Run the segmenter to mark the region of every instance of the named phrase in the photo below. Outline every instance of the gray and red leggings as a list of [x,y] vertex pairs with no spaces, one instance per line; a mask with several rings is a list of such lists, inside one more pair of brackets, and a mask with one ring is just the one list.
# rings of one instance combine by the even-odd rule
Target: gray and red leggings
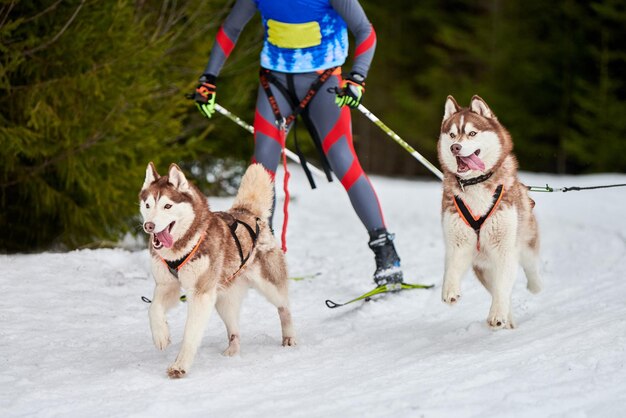
[[[371,231],[386,227],[378,198],[372,185],[362,168],[354,149],[351,127],[351,117],[350,108],[346,106],[339,108],[335,103],[335,94],[327,90],[339,86],[342,77],[339,72],[330,77],[309,103],[304,115],[310,122],[311,135],[317,137],[332,170],[345,188],[354,209],[367,231]],[[254,122],[255,136],[255,149],[253,161],[260,163],[274,176],[280,161],[282,148],[280,131],[275,122],[276,118],[265,91],[259,85]],[[287,88],[291,87],[298,99],[302,100],[319,74],[315,72],[287,74],[273,71],[272,74],[275,80]],[[276,86],[271,84],[272,91],[282,115],[286,117],[292,113],[293,109],[290,103]]]

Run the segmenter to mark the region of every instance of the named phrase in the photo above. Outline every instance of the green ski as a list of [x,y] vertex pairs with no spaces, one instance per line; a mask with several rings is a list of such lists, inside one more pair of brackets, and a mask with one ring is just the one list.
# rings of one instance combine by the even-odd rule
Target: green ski
[[394,292],[398,292],[403,290],[418,289],[429,289],[435,286],[433,285],[414,284],[406,283],[396,283],[390,284],[381,285],[366,293],[356,298],[344,303],[337,303],[330,300],[326,300],[325,303],[327,307],[332,309],[343,306],[361,300],[369,301],[373,296],[385,293]]

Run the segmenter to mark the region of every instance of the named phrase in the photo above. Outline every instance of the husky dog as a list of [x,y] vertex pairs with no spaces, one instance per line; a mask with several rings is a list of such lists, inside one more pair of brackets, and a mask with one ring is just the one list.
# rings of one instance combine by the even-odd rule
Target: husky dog
[[460,279],[471,266],[479,280],[492,296],[492,303],[487,320],[488,325],[494,329],[516,327],[511,310],[511,296],[519,262],[523,268],[527,279],[527,287],[532,294],[542,290],[537,268],[539,241],[537,222],[532,211],[535,202],[528,196],[528,189],[517,178],[518,162],[512,153],[513,145],[510,134],[498,120],[485,101],[478,96],[472,97],[469,108],[461,108],[452,96],[448,95],[438,143],[438,157],[444,172],[442,211],[442,221],[446,251],[442,298],[445,303],[454,304],[460,299]]
[[156,284],[153,300],[149,312],[150,325],[154,343],[158,349],[164,350],[170,343],[170,335],[165,313],[178,302],[181,287],[187,291],[188,312],[181,349],[175,361],[166,371],[170,378],[181,378],[188,372],[196,353],[213,306],[225,323],[229,344],[223,355],[233,356],[239,353],[239,319],[240,305],[249,286],[255,288],[277,307],[281,325],[283,346],[292,346],[296,344],[289,306],[286,261],[267,223],[271,212],[273,197],[273,186],[270,177],[261,165],[256,164],[249,167],[244,175],[232,208],[226,212],[211,212],[206,198],[197,187],[190,183],[177,165],[170,165],[168,176],[160,176],[151,162],[147,167],[145,180],[139,196],[144,231],[152,236],[149,243],[152,271]]

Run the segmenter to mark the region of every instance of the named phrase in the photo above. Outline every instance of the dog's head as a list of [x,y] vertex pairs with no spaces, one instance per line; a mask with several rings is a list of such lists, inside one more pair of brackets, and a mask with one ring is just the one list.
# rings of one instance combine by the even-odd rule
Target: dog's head
[[447,97],[438,145],[438,155],[443,170],[461,178],[471,178],[491,171],[500,164],[512,150],[512,142],[509,134],[504,127],[500,124],[495,115],[483,99],[476,95],[471,98],[470,108],[461,108],[452,96]]
[[167,176],[159,176],[152,162],[147,166],[145,180],[139,195],[140,203],[140,211],[143,218],[143,230],[152,235],[152,245],[154,249],[171,248],[177,240],[183,237],[194,221],[195,217],[194,201],[195,191],[193,187],[188,181],[183,173],[175,163],[171,165]]

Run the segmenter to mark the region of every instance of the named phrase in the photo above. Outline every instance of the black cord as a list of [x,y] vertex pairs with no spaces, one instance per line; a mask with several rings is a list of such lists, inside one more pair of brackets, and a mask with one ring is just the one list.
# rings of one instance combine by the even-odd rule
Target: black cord
[[560,192],[576,191],[597,189],[618,187],[622,187],[626,186],[626,184],[622,184],[604,185],[598,186],[578,187],[578,186],[558,188],[553,188],[547,185],[545,187],[531,186],[526,186],[530,191],[535,192],[555,192],[562,191]]
[[612,185],[597,186],[581,187],[575,187],[577,186],[571,187],[564,187],[562,190],[563,192],[572,191],[588,190],[606,188],[618,187],[622,187],[626,186],[626,184],[616,184]]

